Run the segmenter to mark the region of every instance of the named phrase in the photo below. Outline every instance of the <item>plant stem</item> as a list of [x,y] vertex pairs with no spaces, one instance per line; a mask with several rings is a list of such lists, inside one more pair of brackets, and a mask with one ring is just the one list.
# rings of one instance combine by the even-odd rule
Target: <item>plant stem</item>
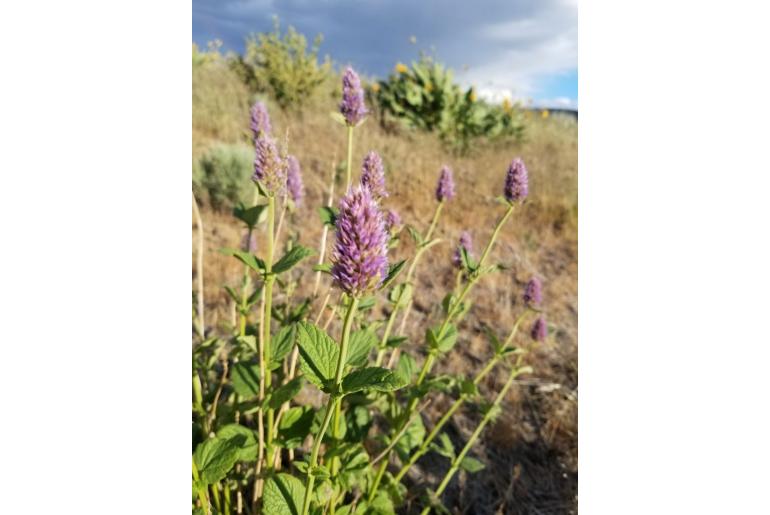
[[208,436],[209,432],[208,417],[206,411],[203,407],[202,394],[202,387],[200,377],[198,373],[194,372],[192,380],[194,399],[194,407],[200,418],[204,434]]
[[347,129],[347,182],[346,191],[350,189],[352,180],[352,164],[353,142],[353,126],[348,125]]
[[341,387],[342,377],[347,359],[347,354],[349,341],[349,337],[353,321],[359,300],[354,296],[351,301],[345,318],[340,346],[339,356],[336,368],[333,393],[329,396],[323,421],[319,430],[315,436],[306,476],[305,493],[303,504],[302,515],[307,515],[309,509],[313,486],[315,478],[313,469],[317,467],[319,450],[325,433],[328,427],[335,409],[335,404],[341,400],[342,395],[340,391]]
[[[206,515],[211,515],[211,511],[210,504],[206,487],[202,485],[197,485],[196,489],[203,508]],[[199,473],[194,458],[192,461],[192,474],[194,482],[198,484],[199,478]]]
[[[319,247],[319,258],[317,264],[319,265],[323,264],[326,248],[326,242],[329,229],[328,225],[324,224],[322,235]],[[327,207],[332,207],[334,194],[336,163],[336,156],[332,162],[332,170],[330,180],[329,191],[327,203]],[[320,284],[321,276],[321,272],[317,270],[313,291],[313,298],[317,295]]]
[[[513,383],[515,378],[522,372],[518,367],[513,367],[509,378],[502,390],[498,394],[493,404],[485,414],[481,422],[472,435],[465,446],[453,461],[451,466],[437,489],[435,493],[436,497],[440,497],[452,478],[459,468],[461,463],[480,435],[483,430],[492,418],[496,408],[498,407]],[[422,511],[421,515],[427,515],[432,507],[428,506]]]
[[[276,277],[272,274],[272,268],[274,248],[275,226],[275,199],[272,195],[268,197],[268,225],[267,229],[268,233],[265,266],[266,273],[265,288],[264,321],[262,329],[264,336],[264,359],[266,367],[265,374],[265,388],[269,391],[271,387],[272,378],[272,374],[270,370],[271,354],[271,329],[272,307],[273,285]],[[271,468],[272,464],[272,448],[273,434],[274,410],[268,407],[267,410],[266,435],[267,459],[266,464],[267,468]]]
[[197,329],[201,339],[205,338],[205,322],[204,311],[205,307],[204,298],[203,269],[204,235],[204,230],[202,220],[196,199],[194,193],[192,194],[193,210],[198,230],[197,268],[198,290],[198,325]]

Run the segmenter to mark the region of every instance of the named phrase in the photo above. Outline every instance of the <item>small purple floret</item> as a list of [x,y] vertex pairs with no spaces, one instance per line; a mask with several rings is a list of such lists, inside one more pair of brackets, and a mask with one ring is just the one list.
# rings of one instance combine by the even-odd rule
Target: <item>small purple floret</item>
[[533,340],[541,342],[544,342],[547,336],[548,332],[547,324],[544,317],[540,316],[534,323],[531,330],[530,334]]
[[340,110],[346,121],[347,125],[354,126],[361,122],[368,112],[364,102],[364,94],[359,77],[351,67],[348,67],[343,74],[343,98],[340,106]]
[[331,273],[335,284],[348,294],[355,297],[359,297],[376,289],[386,277],[388,272],[387,250],[390,237],[386,229],[385,220],[369,190],[360,186],[350,191],[341,199],[336,224],[336,239],[331,257],[332,265]]
[[386,226],[387,230],[391,233],[396,233],[401,228],[402,222],[400,215],[394,209],[389,209],[386,213]]
[[523,297],[524,302],[528,305],[539,305],[542,301],[542,285],[540,281],[537,277],[533,277],[526,285]]
[[265,189],[270,194],[275,194],[282,191],[286,184],[286,160],[279,154],[275,140],[268,135],[262,133],[257,138],[255,144],[256,154],[254,164],[254,172],[252,180],[260,182]]
[[440,202],[447,200],[451,200],[455,195],[455,187],[451,170],[448,166],[444,165],[441,169],[440,177],[438,183],[436,193],[436,199]]
[[268,112],[266,106],[263,102],[259,101],[252,106],[250,113],[250,127],[253,133],[255,141],[261,134],[269,135],[271,131],[271,124]]
[[504,194],[505,198],[510,202],[514,202],[522,200],[528,195],[528,173],[525,165],[521,158],[514,158],[510,165],[505,179]]
[[464,248],[469,255],[472,253],[472,240],[470,235],[467,231],[463,231],[460,237],[459,242],[452,257],[452,263],[456,268],[461,269],[462,267],[462,259],[461,248]]
[[381,157],[374,151],[370,151],[365,157],[362,166],[361,185],[369,189],[374,199],[378,201],[389,196],[385,186],[384,166]]
[[295,205],[299,206],[304,196],[304,189],[301,175],[301,171],[298,159],[292,155],[287,156],[287,189],[290,197]]

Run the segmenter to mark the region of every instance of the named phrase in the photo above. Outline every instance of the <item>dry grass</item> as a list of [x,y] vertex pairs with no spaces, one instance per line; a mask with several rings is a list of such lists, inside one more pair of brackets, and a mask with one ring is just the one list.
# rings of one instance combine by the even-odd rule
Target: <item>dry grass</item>
[[[472,295],[474,305],[461,327],[461,339],[453,351],[437,368],[437,372],[473,373],[491,353],[482,330],[484,323],[505,335],[521,307],[520,294],[527,279],[535,273],[544,280],[545,307],[552,329],[548,344],[529,357],[536,372],[511,391],[502,415],[487,431],[471,453],[488,465],[476,475],[459,474],[445,494],[445,502],[457,514],[576,513],[577,509],[577,127],[574,121],[554,116],[546,120],[532,120],[524,142],[486,144],[469,157],[457,158],[448,155],[433,135],[407,132],[395,133],[384,131],[372,119],[357,130],[353,165],[359,165],[365,153],[374,148],[384,157],[390,196],[383,204],[400,212],[403,220],[424,232],[435,205],[433,193],[440,166],[445,163],[454,168],[458,195],[445,209],[436,235],[448,241],[431,249],[420,263],[414,309],[406,329],[409,339],[405,346],[420,360],[425,324],[435,324],[440,316],[440,300],[453,285],[455,275],[449,264],[451,250],[462,229],[471,231],[477,250],[487,241],[496,218],[503,210],[493,199],[501,193],[505,170],[512,157],[521,155],[530,171],[530,198],[506,226],[491,258],[511,267],[506,271],[483,279]],[[336,103],[332,98],[302,114],[283,114],[272,105],[274,133],[287,137],[288,149],[301,161],[308,196],[288,225],[303,245],[317,248],[322,227],[316,211],[328,186],[331,163],[345,155],[345,132],[329,115]],[[204,273],[208,327],[227,332],[235,312],[221,286],[238,284],[243,268],[233,259],[218,254],[218,248],[237,246],[242,235],[236,221],[229,214],[203,209],[206,244]],[[435,485],[447,465],[446,460],[427,454],[409,476],[417,496],[425,478]],[[232,129],[216,132],[194,114],[194,153],[215,138],[244,141],[244,132]],[[461,446],[481,416],[469,406],[446,427],[456,445]],[[217,122],[221,127],[248,127],[248,109],[232,109],[240,101],[230,104],[230,122]],[[439,397],[425,413],[428,427],[450,400]],[[489,398],[503,384],[503,370],[482,385]],[[301,274],[299,295],[312,289],[313,274],[306,268]],[[394,259],[407,256],[413,246],[405,231]]]

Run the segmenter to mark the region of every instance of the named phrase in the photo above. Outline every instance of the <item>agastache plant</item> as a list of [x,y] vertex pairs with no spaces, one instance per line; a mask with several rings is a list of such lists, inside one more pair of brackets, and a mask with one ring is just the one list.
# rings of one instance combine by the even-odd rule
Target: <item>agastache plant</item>
[[[334,164],[321,215],[325,227],[335,231],[329,259],[325,261],[326,239],[322,236],[315,273],[329,275],[332,285],[319,313],[308,313],[318,291],[303,291],[301,278],[311,276],[310,266],[299,272],[303,260],[315,252],[299,244],[299,231],[289,231],[282,258],[276,222],[276,199],[295,205],[319,196],[304,194],[299,161],[279,150],[264,103],[253,107],[249,126],[255,137],[255,200],[252,206],[239,205],[233,213],[245,226],[244,236],[223,252],[237,258],[245,266],[242,290],[225,287],[241,317],[240,323],[222,323],[197,336],[193,352],[193,509],[200,513],[233,515],[394,513],[403,509],[405,487],[415,488],[406,475],[422,456],[434,450],[451,459],[449,468],[426,503],[416,505],[425,514],[434,508],[440,511],[440,499],[456,472],[467,465],[472,447],[500,410],[500,406],[519,376],[532,371],[522,363],[530,348],[548,339],[540,280],[533,277],[522,290],[511,294],[517,315],[504,340],[498,337],[499,328],[486,328],[493,354],[468,378],[433,375],[433,367],[465,337],[461,322],[470,309],[472,289],[482,278],[502,268],[490,263],[493,247],[511,213],[528,195],[527,170],[520,158],[511,161],[502,187],[506,203],[478,259],[474,255],[469,232],[452,248],[452,263],[458,270],[457,284],[448,286],[437,323],[419,332],[425,335],[422,357],[400,349],[413,298],[423,294],[415,276],[421,257],[440,241],[436,236],[440,215],[457,194],[451,170],[446,164],[439,170],[438,184],[423,194],[435,206],[432,219],[405,225],[416,244],[410,259],[395,262],[387,255],[403,222],[397,212],[381,204],[388,201],[381,156],[372,150],[363,161],[360,185],[350,186],[334,208]],[[352,131],[367,115],[359,79],[351,69],[345,74],[340,115],[348,129],[348,185],[352,152]],[[453,417],[467,402],[489,407],[458,454],[444,432]],[[410,427],[423,428],[424,407],[436,391],[455,398],[429,432],[409,431]],[[510,366],[509,377],[490,404],[480,392],[492,383],[493,371]],[[325,404],[319,409],[295,399],[304,387],[318,389]],[[388,350],[392,350],[386,367],[380,366]],[[398,449],[400,461],[389,459]],[[321,321],[328,303],[330,315]],[[477,238],[484,229],[473,227]],[[518,331],[525,322],[529,331]],[[287,226],[297,221],[288,216]]]

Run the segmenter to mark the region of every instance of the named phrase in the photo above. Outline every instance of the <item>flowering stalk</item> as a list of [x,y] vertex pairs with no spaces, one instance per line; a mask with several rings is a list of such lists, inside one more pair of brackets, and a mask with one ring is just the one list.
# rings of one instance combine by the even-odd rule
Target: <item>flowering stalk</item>
[[323,438],[331,421],[332,416],[336,409],[336,405],[341,401],[341,389],[342,377],[347,357],[350,332],[359,301],[358,297],[352,297],[345,317],[340,345],[340,352],[336,367],[333,393],[329,396],[324,417],[318,432],[314,437],[314,443],[311,452],[310,461],[307,470],[305,486],[305,494],[303,502],[302,515],[307,515],[309,510],[315,478],[314,471],[318,464],[318,456]]
[[364,93],[358,76],[352,68],[348,67],[343,75],[343,97],[340,106],[340,111],[344,119],[347,126],[347,183],[346,190],[350,189],[352,180],[352,159],[353,137],[353,129],[362,122],[368,113],[367,109],[364,102]]
[[[264,308],[263,314],[264,320],[262,327],[264,346],[264,362],[267,367],[265,374],[265,388],[269,391],[271,384],[272,374],[269,368],[271,357],[271,330],[272,308],[273,285],[275,280],[275,276],[272,272],[274,245],[275,215],[275,197],[271,195],[268,199],[267,229],[268,233],[265,265]],[[272,461],[272,446],[273,434],[274,410],[268,407],[267,412],[266,434],[267,464],[270,468]]]
[[[520,358],[517,362],[517,366],[513,367],[506,383],[495,399],[491,407],[488,409],[479,425],[473,433],[465,446],[459,454],[454,459],[451,466],[434,494],[438,497],[442,494],[452,478],[459,468],[461,463],[484,429],[494,416],[501,402],[513,384],[516,377],[521,374],[529,371],[529,367],[519,368]],[[427,506],[421,513],[421,515],[426,515],[431,511],[431,506]]]

